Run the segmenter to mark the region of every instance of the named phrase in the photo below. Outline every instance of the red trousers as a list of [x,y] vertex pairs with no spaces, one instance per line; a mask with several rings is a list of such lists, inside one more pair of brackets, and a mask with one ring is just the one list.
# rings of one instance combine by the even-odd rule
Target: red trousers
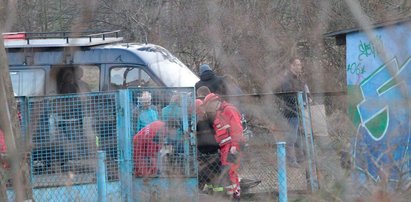
[[[226,166],[229,167],[228,174],[229,179],[231,183],[231,186],[232,190],[239,190],[240,186],[239,178],[238,174],[238,170],[240,165],[240,158],[236,158],[235,162],[229,162],[227,159],[227,158],[230,153],[231,144],[227,144],[220,147],[220,160],[222,164],[222,166]],[[239,152],[236,156],[240,156]]]

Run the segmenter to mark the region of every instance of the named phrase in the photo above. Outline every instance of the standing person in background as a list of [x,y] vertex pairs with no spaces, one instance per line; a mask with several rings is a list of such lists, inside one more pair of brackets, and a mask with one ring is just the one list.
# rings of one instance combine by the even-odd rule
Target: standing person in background
[[[171,97],[169,105],[168,105],[162,109],[162,114],[161,112],[162,119],[163,121],[167,121],[171,119],[173,119],[177,121],[182,121],[182,108],[180,105],[181,100],[179,95],[176,94]],[[168,135],[168,143],[172,145],[173,147],[173,151],[176,153],[184,153],[184,148],[183,127],[182,129],[181,127],[177,129],[177,133],[172,135]]]
[[243,129],[241,121],[241,116],[237,108],[222,99],[217,95],[213,93],[209,93],[205,98],[203,102],[204,108],[208,119],[213,122],[213,127],[215,131],[215,139],[219,145],[221,163],[228,171],[228,175],[230,183],[226,188],[227,194],[231,195],[235,199],[240,199],[240,180],[238,174],[238,170],[240,166],[241,151],[245,141],[243,134]]
[[[200,80],[195,85],[196,92],[200,87],[204,86],[208,87],[211,93],[218,94],[221,98],[226,100],[237,107],[237,108],[241,108],[240,100],[241,100],[239,96],[243,95],[243,91],[238,85],[235,79],[231,75],[217,76],[208,64],[202,64],[199,68],[199,72]],[[244,114],[243,110],[240,112]]]
[[292,92],[292,94],[284,94],[283,98],[284,104],[282,112],[284,116],[288,121],[288,132],[286,136],[287,162],[289,166],[296,168],[300,167],[297,161],[297,157],[302,155],[300,150],[296,150],[296,147],[302,147],[298,144],[299,124],[297,95],[293,92],[302,91],[307,91],[308,87],[302,79],[303,67],[300,59],[296,57],[292,57],[289,61],[282,78],[282,83],[279,90],[281,92]]
[[84,73],[82,68],[80,67],[76,67],[74,70],[75,81],[78,87],[78,93],[84,93],[91,92],[91,89],[88,83],[82,80],[83,76]]
[[76,82],[76,81],[73,69],[71,68],[63,68],[58,72],[57,79],[57,90],[59,94],[77,93],[79,92],[79,88]]
[[195,85],[195,90],[197,91],[201,86],[205,86],[208,87],[211,92],[220,95],[227,95],[226,88],[223,76],[217,76],[208,64],[201,64],[199,68],[199,73],[200,81],[198,81]]
[[158,120],[158,114],[157,110],[151,103],[151,95],[152,94],[147,91],[143,91],[141,95],[142,96],[138,98],[138,105],[139,111],[138,109],[138,114],[137,131],[139,131],[143,128],[150,123],[151,123]]

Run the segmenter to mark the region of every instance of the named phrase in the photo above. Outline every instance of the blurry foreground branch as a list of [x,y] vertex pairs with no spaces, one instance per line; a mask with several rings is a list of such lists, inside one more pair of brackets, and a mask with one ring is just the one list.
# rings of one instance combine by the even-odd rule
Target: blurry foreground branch
[[[25,151],[26,147],[21,143],[23,143],[20,132],[20,122],[18,118],[17,106],[15,100],[12,88],[8,66],[7,58],[2,36],[0,34],[0,128],[4,132],[7,148],[7,153],[11,169],[7,169],[0,165],[0,174],[2,178],[0,181],[0,201],[7,201],[6,188],[6,184],[8,180],[6,172],[11,172],[12,176],[12,182],[16,201],[24,201],[32,199],[32,191],[30,186],[28,176],[29,178],[28,162],[25,158]],[[16,145],[20,145],[18,149]]]

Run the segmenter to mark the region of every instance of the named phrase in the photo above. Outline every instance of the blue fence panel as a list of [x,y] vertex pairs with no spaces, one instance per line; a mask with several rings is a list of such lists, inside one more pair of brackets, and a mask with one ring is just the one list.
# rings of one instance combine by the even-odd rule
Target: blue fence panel
[[116,93],[90,93],[92,94],[37,97],[32,97],[28,98],[27,103],[29,114],[30,131],[32,148],[31,157],[31,179],[34,190],[42,189],[42,192],[36,191],[34,195],[37,201],[49,200],[63,198],[70,200],[78,200],[84,198],[97,200],[96,175],[96,170],[97,160],[96,155],[98,149],[104,150],[107,155],[107,166],[109,181],[114,181],[118,179],[118,161],[116,125],[117,116],[116,113]]
[[[31,153],[31,179],[35,201],[97,201],[98,196],[96,183],[97,151],[102,149],[106,154],[106,164],[107,176],[106,197],[108,201],[147,201],[151,200],[164,201],[198,201],[198,172],[197,157],[205,161],[219,161],[218,154],[204,157],[197,153],[196,137],[194,133],[196,122],[194,104],[195,95],[194,88],[138,88],[114,92],[19,98],[19,110],[21,111],[23,134],[30,139]],[[309,184],[314,190],[316,179],[309,117],[303,116],[305,108],[304,98],[298,93],[290,93],[288,98],[283,95],[280,99],[269,100],[272,106],[263,105],[266,112],[270,109],[277,109],[285,119],[283,133],[295,132],[299,136],[304,137],[308,167],[290,168],[288,173],[291,178],[288,185],[288,190],[295,190],[306,185],[304,174],[308,171]],[[257,134],[251,137],[245,149],[240,175],[243,179],[261,180],[261,184],[242,193],[274,192],[278,190],[276,157],[273,153],[275,144],[274,138],[277,134]],[[289,119],[296,118],[300,131],[291,129]],[[209,171],[219,176],[219,171],[214,172],[210,166]],[[9,191],[9,199],[14,195]]]
[[196,144],[196,139],[191,128],[195,122],[194,107],[194,88],[139,88],[137,89],[131,89],[132,103],[131,102],[132,117],[133,143],[133,201],[159,200],[162,201],[175,200],[196,201],[198,192],[197,177]]
[[[107,181],[105,194],[107,201],[142,201],[153,198],[140,194],[143,189],[156,190],[154,198],[165,200],[174,198],[194,201],[198,201],[197,180],[196,139],[193,133],[195,122],[194,105],[194,88],[155,88],[153,89],[132,89],[115,92],[101,93],[73,94],[38,97],[22,97],[18,99],[23,134],[32,148],[30,157],[30,172],[34,198],[37,201],[97,201],[98,196],[96,183],[97,151],[102,149],[106,154]],[[141,128],[156,120],[167,124],[167,130],[153,153],[155,168],[141,166],[136,161],[136,151],[133,139]],[[151,176],[140,176],[135,173],[136,168],[154,171]],[[144,106],[149,103],[149,113],[143,114]],[[9,189],[9,200],[13,199],[14,193]],[[150,139],[142,138],[145,142]]]

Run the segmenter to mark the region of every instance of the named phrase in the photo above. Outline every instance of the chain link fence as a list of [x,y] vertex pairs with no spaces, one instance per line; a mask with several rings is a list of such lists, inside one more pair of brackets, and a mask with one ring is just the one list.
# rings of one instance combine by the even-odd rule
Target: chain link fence
[[[234,103],[241,103],[236,106],[246,115],[248,121],[244,133],[248,141],[245,146],[241,160],[241,165],[239,173],[241,179],[242,193],[247,194],[270,193],[278,193],[279,189],[288,189],[288,191],[297,193],[309,191],[318,187],[316,172],[314,151],[311,129],[310,117],[305,115],[304,111],[308,109],[306,98],[304,93],[298,92],[293,93],[263,94],[225,97]],[[202,190],[205,184],[210,184],[218,182],[225,174],[220,166],[218,153],[214,154],[201,154],[200,152],[199,156],[199,185]],[[278,179],[278,163],[276,142],[287,142],[287,179],[280,179],[285,180],[287,187],[278,187],[285,184]]]
[[[22,143],[28,143],[30,150],[28,157],[30,168],[30,178],[33,191],[33,196],[36,201],[96,201],[98,196],[96,179],[97,159],[97,151],[104,151],[106,157],[105,164],[107,173],[106,198],[110,201],[158,200],[162,201],[174,199],[194,200],[197,192],[197,175],[196,144],[193,125],[195,121],[195,113],[193,113],[194,93],[192,88],[159,88],[157,89],[133,89],[116,92],[77,94],[37,97],[22,97],[17,99],[23,137]],[[148,125],[156,121],[166,123],[168,131],[164,131],[162,138],[134,138],[140,140],[133,143],[133,138],[139,135],[139,131],[144,131],[142,124]],[[148,103],[155,114],[154,119],[147,119],[147,114],[143,113],[145,95],[148,91],[151,98]],[[135,150],[141,142],[145,151],[142,158],[137,157],[142,150]],[[135,170],[152,171],[149,175],[139,175]],[[10,184],[8,194],[9,200],[13,200],[14,196]],[[159,141],[156,146],[145,143],[150,141]],[[150,152],[154,155],[145,155]]]
[[[18,99],[23,134],[30,147],[30,173],[35,201],[65,200],[70,201],[82,201],[97,200],[96,168],[97,162],[97,151],[102,149],[106,154],[107,186],[107,198],[112,201],[155,200],[159,201],[178,200],[196,200],[198,192],[206,184],[211,184],[223,181],[225,171],[221,167],[218,153],[209,154],[197,153],[195,130],[196,117],[194,107],[194,92],[192,88],[139,88],[116,92],[36,97],[27,97]],[[301,93],[287,93],[283,94],[245,96],[247,103],[239,110],[246,112],[248,122],[245,134],[248,140],[244,148],[239,172],[244,194],[277,192],[282,183],[278,181],[278,164],[276,143],[283,141],[296,143],[294,155],[297,165],[289,166],[293,159],[288,157],[287,164],[287,179],[280,179],[286,183],[289,192],[306,192],[316,187],[316,171],[309,116],[303,115],[307,109],[305,94]],[[154,133],[147,132],[159,126],[158,131]],[[12,200],[13,194],[9,191],[9,199]]]
[[196,138],[194,133],[196,118],[194,110],[194,89],[190,88],[139,88],[137,89],[130,89],[131,103],[130,107],[133,138],[133,145],[132,149],[133,161],[133,189],[132,201],[144,199],[159,201],[191,201],[196,198],[198,193],[197,184]]
[[[108,180],[114,180],[118,179],[117,144],[116,123],[116,104],[115,100],[116,96],[114,93],[101,93],[99,94],[74,95],[39,97],[32,97],[27,100],[27,104],[29,113],[28,121],[30,129],[31,145],[31,180],[33,188],[55,189],[61,197],[73,200],[80,200],[85,195],[92,198],[96,198],[97,196],[95,183],[96,179],[97,151],[102,150],[106,152],[108,161],[107,159]],[[49,200],[54,197],[55,192],[42,191],[44,192],[35,192],[35,198],[38,200]],[[62,187],[71,187],[68,192],[58,191]]]

